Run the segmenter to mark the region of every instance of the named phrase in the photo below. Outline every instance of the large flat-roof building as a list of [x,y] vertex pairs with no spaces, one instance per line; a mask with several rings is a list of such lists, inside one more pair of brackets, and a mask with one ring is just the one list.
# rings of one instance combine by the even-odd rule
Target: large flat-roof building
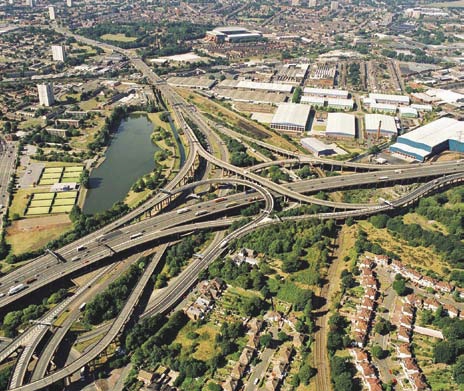
[[38,84],[37,86],[39,98],[39,104],[43,106],[50,106],[54,104],[53,85],[50,83],[46,83],[42,84]]
[[227,27],[219,27],[207,32],[207,39],[214,41],[218,43],[227,42],[233,43],[244,42],[250,42],[257,41],[262,39],[262,33],[259,31],[251,31],[247,28],[236,26],[229,26]]
[[325,104],[325,98],[316,96],[308,95],[309,96],[306,95],[302,96],[301,95],[300,103],[305,104],[312,105],[318,107],[323,107]]
[[64,62],[66,59],[65,51],[65,47],[62,45],[52,45],[52,55],[53,61]]
[[380,114],[365,114],[365,129],[368,135],[374,135],[378,134],[384,137],[392,137],[398,134],[398,129],[394,117],[386,115]]
[[324,143],[316,138],[312,137],[309,137],[301,139],[301,142],[302,146],[308,150],[316,156],[325,156],[334,154],[335,152],[333,147]]
[[327,101],[327,107],[339,110],[353,110],[354,104],[353,100],[351,99],[337,98],[328,98]]
[[184,87],[198,89],[207,90],[212,88],[216,84],[216,80],[207,78],[209,77],[195,77],[172,77],[167,80],[167,84],[177,87]]
[[309,120],[311,107],[308,105],[292,103],[283,103],[278,106],[271,123],[271,127],[274,129],[292,132],[304,132],[307,128],[308,122]]
[[291,93],[295,87],[290,84],[275,83],[261,82],[256,82],[248,80],[234,80],[226,79],[219,83],[219,88],[233,88],[251,90],[269,91],[274,92],[287,93]]
[[404,105],[409,105],[410,101],[409,97],[405,95],[394,95],[386,94],[374,93],[370,93],[369,95],[369,99],[374,101],[377,103],[393,104]]
[[450,150],[464,153],[464,121],[459,121],[455,119],[444,117],[416,129],[399,137],[396,143],[390,147],[390,152],[419,161],[423,161],[427,158],[449,149]]
[[356,123],[355,116],[351,114],[341,113],[328,113],[327,123],[325,135],[329,137],[340,138],[356,138]]
[[349,91],[335,89],[319,88],[306,87],[303,91],[304,95],[309,95],[330,98],[336,98],[347,99],[349,95]]
[[55,7],[53,6],[49,6],[48,8],[49,12],[49,17],[51,21],[52,19],[52,21],[56,19]]
[[396,114],[398,108],[395,104],[377,103],[375,102],[370,104],[370,109],[373,111],[389,113]]

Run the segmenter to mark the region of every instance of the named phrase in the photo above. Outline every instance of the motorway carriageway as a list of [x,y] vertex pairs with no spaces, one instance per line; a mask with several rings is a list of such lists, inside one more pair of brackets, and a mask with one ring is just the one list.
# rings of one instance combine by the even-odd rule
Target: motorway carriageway
[[[62,369],[57,371],[42,379],[21,387],[15,388],[17,390],[35,390],[43,388],[73,374],[101,353],[111,342],[124,326],[128,320],[140,297],[146,285],[161,257],[162,256],[157,253],[154,259],[147,268],[125,305],[123,309],[114,322],[108,332],[93,348],[78,359]],[[215,242],[209,252],[195,264],[204,268],[215,259],[226,249],[229,242],[254,229],[270,215],[274,208],[274,200],[267,190],[257,187],[256,190],[264,196],[266,205],[259,215],[252,221],[239,228],[230,234],[224,239],[218,243]],[[163,299],[161,305],[170,306],[189,290],[197,279],[198,273],[196,269],[189,269],[188,273],[183,272],[180,281],[182,288],[177,290],[173,285],[163,292]],[[211,221],[206,224],[214,225]],[[191,224],[194,226],[202,224]]]
[[[46,254],[35,259],[18,269],[0,278],[2,292],[6,293],[10,288],[31,278],[39,279],[32,283],[30,287],[12,296],[5,296],[0,299],[0,306],[6,305],[27,294],[41,282],[41,278],[45,278],[49,281],[54,280],[90,264],[95,258],[96,253],[105,256],[111,256],[113,251],[109,249],[117,250],[122,245],[130,243],[136,245],[142,243],[139,239],[144,238],[145,233],[138,239],[130,239],[131,235],[145,231],[149,231],[155,236],[160,236],[162,230],[216,213],[246,205],[253,199],[260,199],[259,193],[248,194],[238,193],[227,197],[226,201],[222,202],[208,201],[186,207],[192,210],[180,214],[175,211],[161,214],[106,234],[102,236],[103,242],[92,241],[84,242],[85,250],[78,252],[74,246],[66,246],[68,251],[57,250],[58,254],[66,259],[66,262],[59,262],[51,254]],[[196,212],[204,210],[208,212],[201,216],[195,216]],[[75,257],[80,257],[75,263],[70,260]],[[231,202],[237,202],[237,205],[226,206]]]
[[[316,192],[327,189],[334,189],[346,187],[352,187],[367,183],[376,184],[380,182],[389,182],[417,178],[424,176],[437,176],[449,172],[464,171],[463,163],[452,162],[445,164],[426,166],[414,166],[410,168],[401,170],[390,170],[385,172],[371,172],[300,181],[282,185],[283,189],[289,187],[292,191],[305,192]],[[180,215],[175,212],[164,213],[157,216],[112,232],[103,236],[110,238],[122,234],[131,235],[147,228],[151,230],[157,226],[167,227],[196,219],[195,212],[203,208],[210,211],[206,215],[224,210],[226,205],[221,203],[217,204],[212,201],[195,205],[196,210]],[[26,269],[21,268],[0,279],[3,292],[7,292],[12,287],[30,278],[40,278],[41,274],[53,265],[57,265],[53,269],[53,279],[59,278],[63,272],[70,274],[68,263],[58,265],[56,259],[47,254],[31,262]],[[108,257],[111,251],[101,243],[90,241],[85,244],[88,248],[82,253],[77,253],[75,247],[66,246],[66,251],[58,250],[68,261],[75,256],[81,257],[73,271],[79,268],[79,263],[86,261],[90,253],[86,254],[87,251],[95,250],[97,246]],[[235,201],[242,205],[249,203],[254,197],[244,194],[231,196],[226,203]],[[5,305],[28,293],[24,291],[14,296],[0,299],[0,305]],[[357,204],[357,209],[372,208],[381,205]],[[380,180],[380,177],[388,177],[388,180]],[[339,207],[345,204],[334,203]],[[186,186],[194,186],[194,183]],[[227,182],[228,178],[222,181]],[[38,273],[39,277],[35,277]]]
[[[266,207],[259,217],[236,231],[230,234],[223,240],[219,242],[213,242],[205,256],[191,263],[181,274],[175,284],[168,286],[167,290],[163,292],[158,300],[151,309],[145,315],[152,315],[158,312],[166,312],[192,287],[197,278],[199,272],[220,255],[226,248],[229,242],[255,229],[262,223],[275,223],[275,221],[266,220],[273,208],[272,198],[266,197]],[[94,358],[95,350],[101,352],[108,345],[124,324],[121,321],[121,317],[127,320],[127,314],[125,310],[130,302],[128,302],[121,313],[112,326],[107,335],[89,352],[63,369],[56,372],[44,379],[37,381],[32,384],[17,388],[23,390],[34,390],[55,382],[61,378],[68,376],[79,369],[78,365],[82,365]],[[414,196],[409,196],[410,198],[418,196],[426,188],[431,189],[447,182],[452,178],[462,180],[463,176],[460,173],[455,175],[429,183],[416,190]],[[130,312],[133,307],[129,308]]]

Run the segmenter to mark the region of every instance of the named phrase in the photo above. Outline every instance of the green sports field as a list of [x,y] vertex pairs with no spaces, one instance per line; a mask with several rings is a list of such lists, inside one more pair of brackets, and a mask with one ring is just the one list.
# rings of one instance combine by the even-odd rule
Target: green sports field
[[46,193],[34,193],[33,196],[33,200],[44,200],[53,199],[55,193],[48,192]]
[[65,192],[57,193],[55,199],[66,199],[71,198],[75,199],[77,197],[78,193],[79,192],[73,191],[68,191],[70,192]]
[[29,208],[42,207],[50,207],[52,204],[53,200],[51,199],[47,200],[32,200],[29,206]]
[[75,199],[59,199],[58,201],[56,198],[53,204],[53,207],[57,206],[61,206],[74,205],[75,201]]
[[34,207],[32,208],[28,208],[26,215],[39,215],[48,214],[50,208],[48,207]]
[[66,205],[62,206],[53,206],[51,211],[52,215],[54,213],[68,213],[72,211],[73,205]]

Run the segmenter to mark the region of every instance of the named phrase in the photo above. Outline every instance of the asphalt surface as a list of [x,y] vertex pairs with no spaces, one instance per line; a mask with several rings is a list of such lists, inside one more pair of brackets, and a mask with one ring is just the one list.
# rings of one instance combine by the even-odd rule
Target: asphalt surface
[[[11,178],[15,170],[15,162],[17,155],[17,147],[16,143],[12,142],[8,142],[0,137],[0,204],[2,207],[0,210],[0,215],[7,213],[7,209],[9,196],[7,189]],[[3,219],[0,218],[0,233],[3,228]]]
[[[301,201],[330,206],[335,204],[304,195],[292,188],[274,183],[247,170],[233,166],[201,146],[193,132],[184,120],[184,117],[193,120],[206,134],[210,130],[204,119],[156,75],[139,58],[131,57],[132,62],[152,83],[157,85],[166,99],[171,103],[176,120],[182,127],[189,140],[189,153],[187,161],[174,180],[167,185],[163,193],[159,194],[143,205],[117,221],[77,242],[58,250],[59,257],[64,257],[67,261],[57,263],[53,256],[47,255],[48,268],[54,265],[53,272],[48,272],[46,277],[36,271],[36,267],[45,262],[31,262],[26,270],[39,279],[28,291],[62,277],[104,257],[110,256],[114,250],[118,252],[152,241],[161,237],[209,227],[221,227],[229,225],[232,220],[217,220],[213,222],[195,223],[179,226],[178,225],[195,219],[195,210],[190,209],[182,213],[172,212],[129,226],[120,228],[125,224],[156,206],[171,200],[176,187],[185,183],[191,175],[197,154],[214,165],[244,178],[235,182],[249,185],[255,188],[265,200],[265,207],[254,220],[230,234],[224,239],[213,243],[203,257],[192,262],[181,274],[174,284],[154,301],[153,306],[144,316],[169,311],[195,283],[199,272],[226,250],[229,242],[265,224],[278,222],[270,219],[274,200],[270,192]],[[148,270],[157,262],[153,261],[139,282],[124,308],[100,342],[82,356],[67,366],[42,379],[15,389],[22,390],[36,390],[47,386],[77,371],[88,362],[99,355],[120,331],[128,320],[151,274]],[[423,172],[423,177],[459,173],[448,177],[436,179],[405,196],[388,204],[369,206],[362,204],[355,205],[339,203],[338,207],[352,210],[314,215],[318,218],[345,218],[349,216],[361,216],[376,213],[411,202],[446,183],[460,182],[464,175],[459,167],[440,167],[444,172],[431,174]],[[410,178],[413,173],[409,171],[410,165],[392,166],[384,166],[345,162],[336,162],[326,159],[312,158],[252,140],[260,145],[283,155],[303,159],[312,164],[320,164],[357,169],[378,170],[398,169],[402,171],[368,177],[369,182],[374,184],[380,181],[395,181]],[[329,178],[308,185],[308,192],[317,191],[316,189],[335,188],[345,181],[347,176],[325,183]],[[4,284],[3,289],[13,286],[20,281],[16,279],[20,274],[24,279],[24,273],[13,273],[0,280]],[[117,51],[127,55],[125,50],[84,38],[75,36],[78,40],[94,45]],[[0,300],[0,306],[13,301],[25,293]],[[340,187],[354,186],[355,180],[358,185],[360,177],[353,180],[349,180]],[[86,260],[78,259],[72,266],[70,256],[78,256]],[[245,195],[236,195],[234,208]],[[217,203],[214,207],[218,212],[227,208]],[[431,166],[415,165],[421,170],[430,170]],[[410,175],[406,178],[393,178],[393,174],[402,175]],[[77,246],[86,246],[82,251],[77,251]],[[254,201],[246,198],[244,204]],[[196,211],[206,206],[201,204]],[[234,182],[231,178],[223,182]],[[236,137],[244,138],[242,134]]]

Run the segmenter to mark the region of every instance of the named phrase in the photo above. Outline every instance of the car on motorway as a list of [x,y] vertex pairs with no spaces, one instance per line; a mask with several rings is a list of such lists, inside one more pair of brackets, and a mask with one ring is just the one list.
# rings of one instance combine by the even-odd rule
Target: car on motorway
[[31,284],[36,281],[37,281],[37,278],[33,277],[34,278],[30,278],[26,280],[26,284]]
[[5,296],[5,293],[0,293],[0,298]]

